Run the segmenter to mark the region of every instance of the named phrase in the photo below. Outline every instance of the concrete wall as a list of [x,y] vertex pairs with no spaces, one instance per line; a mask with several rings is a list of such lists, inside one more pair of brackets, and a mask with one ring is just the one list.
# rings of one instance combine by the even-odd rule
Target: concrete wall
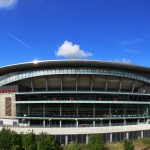
[[[82,134],[94,134],[113,133],[122,132],[139,131],[150,130],[150,124],[145,124],[141,125],[134,125],[122,126],[118,126],[102,127],[90,127],[68,128],[44,128],[40,127],[42,128],[36,127],[38,128],[34,127],[35,128],[27,127],[8,127],[12,130],[17,132],[18,133],[25,132],[23,133],[28,133],[33,130],[35,134],[38,134],[42,132],[46,132],[52,135],[59,135]],[[3,128],[1,127],[0,127],[1,130]]]
[[[0,96],[0,118],[12,118],[14,113],[13,105],[14,95],[11,93],[7,94],[9,93],[4,94],[6,93],[1,93]],[[5,99],[6,97],[10,97],[11,99],[11,107],[12,105],[11,109],[12,111],[11,112],[12,116],[6,116],[5,113],[6,109],[5,111]]]
[[17,126],[18,124],[18,120],[16,119],[0,119],[0,125],[3,126]]
[[[25,126],[21,127],[7,127],[14,131],[18,133],[25,133],[23,134],[29,133],[33,131],[36,134],[38,134],[42,132],[45,132],[52,135],[53,137],[58,143],[67,145],[68,144],[73,141],[77,141],[79,143],[88,143],[89,136],[92,134],[100,134],[102,135],[105,142],[110,143],[114,141],[118,141],[126,139],[137,139],[145,137],[150,137],[150,125],[148,124],[145,124],[141,125],[137,125],[123,126],[105,127],[89,127],[71,128],[41,128],[37,127],[39,128],[33,127],[35,128],[30,128]],[[4,127],[0,127],[0,131],[2,128]]]

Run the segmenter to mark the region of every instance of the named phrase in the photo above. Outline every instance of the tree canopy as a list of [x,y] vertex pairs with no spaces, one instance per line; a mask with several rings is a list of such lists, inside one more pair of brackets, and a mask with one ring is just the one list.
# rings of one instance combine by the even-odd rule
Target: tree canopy
[[101,135],[97,134],[93,134],[95,135],[91,135],[89,138],[89,141],[88,146],[89,150],[104,150],[104,148],[105,144],[103,139]]

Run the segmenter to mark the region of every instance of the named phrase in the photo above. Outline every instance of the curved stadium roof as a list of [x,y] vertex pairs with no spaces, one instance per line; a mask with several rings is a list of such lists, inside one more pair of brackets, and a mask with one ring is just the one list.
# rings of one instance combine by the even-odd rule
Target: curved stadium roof
[[46,61],[39,61],[35,63],[36,62],[30,62],[17,64],[6,66],[0,68],[0,75],[1,75],[17,71],[26,70],[42,68],[52,67],[52,68],[69,67],[93,67],[98,68],[96,67],[105,68],[121,70],[125,70],[133,72],[143,73],[148,74],[150,73],[150,68],[146,67],[140,66],[129,64],[114,62],[110,62],[95,60],[48,60]]

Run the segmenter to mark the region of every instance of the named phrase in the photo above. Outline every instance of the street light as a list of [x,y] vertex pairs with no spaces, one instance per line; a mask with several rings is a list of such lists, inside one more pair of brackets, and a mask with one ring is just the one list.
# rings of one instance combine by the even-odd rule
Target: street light
[[[24,117],[22,120],[23,126],[24,128],[24,124],[26,120],[25,119]],[[25,114],[22,116],[26,117],[28,115]]]
[[49,127],[51,127],[51,119],[49,119]]

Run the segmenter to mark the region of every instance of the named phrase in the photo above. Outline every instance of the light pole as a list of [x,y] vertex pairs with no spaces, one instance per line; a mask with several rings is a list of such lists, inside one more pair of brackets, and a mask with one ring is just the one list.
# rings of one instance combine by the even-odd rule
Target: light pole
[[22,118],[23,126],[24,128],[24,124],[26,120],[25,121],[25,117],[28,116],[26,114],[22,115],[24,116],[23,120]]
[[49,127],[51,127],[51,119],[49,119]]

